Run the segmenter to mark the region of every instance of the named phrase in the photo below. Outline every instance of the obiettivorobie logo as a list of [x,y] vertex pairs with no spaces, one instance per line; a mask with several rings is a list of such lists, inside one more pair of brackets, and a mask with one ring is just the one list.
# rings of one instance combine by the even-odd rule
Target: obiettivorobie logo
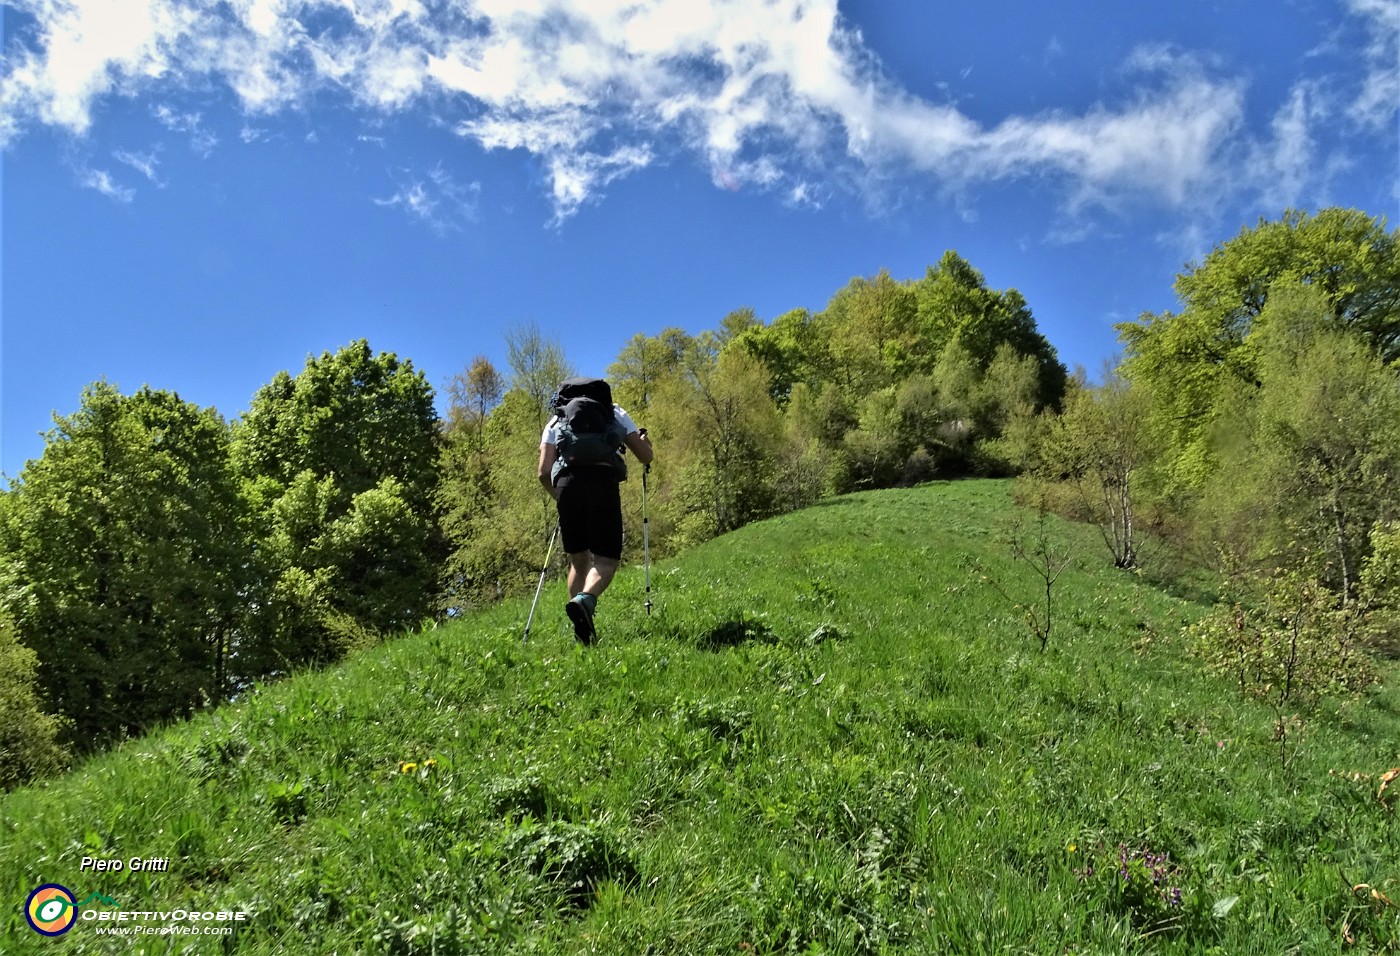
[[[73,892],[61,884],[47,883],[38,887],[28,896],[24,909],[26,919],[34,932],[51,937],[63,935],[78,922],[93,924],[99,933],[162,935],[231,935],[236,927],[250,919],[247,911],[226,909],[202,911],[183,908],[123,910],[117,901],[98,892],[93,892],[79,903]],[[93,905],[110,908],[98,911]]]
[[30,894],[25,906],[25,916],[33,931],[46,936],[58,936],[67,932],[77,920],[80,908],[95,902],[114,907],[118,905],[114,900],[95,891],[80,903],[76,901],[75,896],[70,890],[59,884],[42,884]]

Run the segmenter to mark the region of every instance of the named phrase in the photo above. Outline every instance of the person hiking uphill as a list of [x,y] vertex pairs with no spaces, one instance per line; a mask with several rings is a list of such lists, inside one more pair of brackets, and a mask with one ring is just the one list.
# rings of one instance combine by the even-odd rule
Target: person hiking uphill
[[626,411],[613,403],[609,384],[601,379],[575,378],[562,383],[553,403],[554,413],[541,436],[538,479],[556,501],[563,547],[569,558],[568,587],[570,598],[565,608],[579,643],[590,644],[597,637],[594,621],[598,599],[613,580],[621,559],[623,526],[619,484],[626,479],[625,449],[629,449],[645,467],[651,463],[655,454],[645,429],[638,429]]

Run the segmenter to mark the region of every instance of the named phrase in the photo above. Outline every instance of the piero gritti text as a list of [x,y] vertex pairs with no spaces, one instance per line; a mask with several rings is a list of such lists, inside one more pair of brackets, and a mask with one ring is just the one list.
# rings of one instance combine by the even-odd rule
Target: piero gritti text
[[134,872],[167,872],[169,868],[170,858],[153,858],[131,857],[125,860],[118,858],[88,857],[84,856],[80,864],[80,872],[119,872],[124,870]]

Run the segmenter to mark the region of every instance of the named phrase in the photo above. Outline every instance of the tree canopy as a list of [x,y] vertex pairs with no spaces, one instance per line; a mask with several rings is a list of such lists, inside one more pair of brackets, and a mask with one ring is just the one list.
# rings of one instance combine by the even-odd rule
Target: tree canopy
[[1395,363],[1400,351],[1400,249],[1394,233],[1385,233],[1383,223],[1353,210],[1327,209],[1313,215],[1292,211],[1276,222],[1264,222],[1217,246],[1203,262],[1179,276],[1175,286],[1184,306],[1180,312],[1142,316],[1138,321],[1117,326],[1126,349],[1124,372],[1131,379],[1151,389],[1163,408],[1164,440],[1173,448],[1167,468],[1175,491],[1189,493],[1200,488],[1218,463],[1210,434],[1227,402],[1222,396],[1240,386],[1261,386],[1261,319],[1276,291],[1306,287],[1316,293],[1317,311],[1326,324],[1362,342],[1384,363]]
[[3,509],[3,608],[23,641],[39,655],[39,683],[48,706],[70,719],[72,739],[81,742],[114,738],[190,712],[204,701],[222,699],[229,682],[229,651],[245,593],[248,550],[240,525],[240,503],[229,466],[227,426],[213,409],[198,409],[172,393],[145,388],[128,397],[101,381],[86,389],[77,413],[57,419],[42,457],[27,464]]
[[244,482],[261,546],[258,555],[267,602],[283,614],[275,635],[259,643],[274,657],[263,667],[333,659],[366,634],[395,630],[428,618],[434,612],[441,545],[433,504],[438,483],[441,434],[432,390],[421,373],[392,353],[374,353],[363,339],[309,360],[296,378],[282,371],[255,395],[247,413],[234,430],[233,461]]

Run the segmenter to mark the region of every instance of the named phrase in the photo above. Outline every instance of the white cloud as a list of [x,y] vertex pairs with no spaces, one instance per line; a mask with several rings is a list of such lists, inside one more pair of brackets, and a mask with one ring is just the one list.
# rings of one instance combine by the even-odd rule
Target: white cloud
[[403,187],[392,197],[385,199],[374,199],[375,204],[383,206],[401,206],[409,213],[419,218],[428,219],[434,214],[437,204],[429,195],[421,181],[415,181]]
[[[815,187],[861,190],[905,173],[957,195],[988,181],[1033,177],[1058,183],[1070,208],[1141,200],[1188,207],[1204,192],[1259,186],[1231,182],[1230,158],[1252,153],[1252,166],[1291,176],[1306,174],[1295,159],[1311,140],[1296,102],[1284,104],[1272,143],[1252,148],[1241,136],[1246,86],[1169,47],[1142,47],[1126,65],[1122,97],[1075,114],[1057,111],[980,124],[955,107],[915,97],[888,79],[858,33],[839,15],[836,0],[467,0],[430,12],[420,0],[8,0],[37,20],[29,45],[14,42],[0,78],[0,147],[36,123],[87,133],[97,101],[110,96],[224,83],[252,116],[305,106],[313,93],[335,89],[377,114],[424,108],[483,149],[523,150],[537,157],[559,223],[620,178],[678,152],[699,155],[720,187],[762,189],[796,203],[811,202]],[[1367,78],[1351,109],[1368,123],[1394,113],[1397,94],[1395,0],[1344,0],[1351,14],[1371,27]],[[206,154],[218,142],[198,115],[161,106],[156,116]],[[435,201],[431,176],[405,185],[390,202],[418,215]],[[1052,37],[1045,55],[1058,54]]]
[[1315,84],[1303,82],[1295,85],[1288,100],[1275,115],[1272,121],[1272,138],[1255,145],[1247,164],[1251,180],[1261,185],[1260,204],[1265,208],[1281,211],[1298,205],[1315,176],[1320,164],[1317,140],[1317,124],[1332,114],[1325,93]]
[[460,229],[463,224],[475,221],[481,188],[479,181],[466,184],[459,183],[439,164],[422,177],[407,175],[393,196],[383,199],[373,199],[375,205],[400,208],[411,217],[425,224],[439,235]]
[[571,215],[592,195],[615,180],[649,164],[652,155],[646,146],[630,146],[620,148],[607,155],[586,152],[575,155],[560,152],[549,157],[547,164],[552,182],[552,192],[556,212],[554,222],[559,224]]
[[89,169],[81,172],[79,182],[81,186],[95,190],[111,199],[120,203],[127,204],[134,199],[135,191],[128,187],[121,186],[115,182],[110,173],[104,170],[95,170]]
[[155,119],[168,129],[188,136],[191,149],[202,156],[207,157],[212,154],[219,141],[217,136],[203,124],[202,114],[198,112],[180,112],[165,104],[156,104],[150,112]]
[[104,0],[100,2],[61,3],[51,0],[18,5],[37,18],[40,53],[27,49],[19,54],[18,61],[3,77],[3,99],[8,114],[10,106],[29,107],[41,122],[84,132],[91,122],[90,111],[94,99],[114,91],[127,92],[140,81],[164,78],[173,67],[162,39],[189,31],[195,10],[177,5],[143,0]]
[[155,152],[141,153],[135,153],[124,150],[116,150],[113,154],[114,158],[139,172],[150,181],[159,185],[156,169],[159,163],[159,158]]
[[1363,54],[1366,70],[1359,93],[1347,112],[1352,118],[1367,127],[1381,130],[1394,125],[1400,106],[1400,3],[1395,0],[1345,0],[1346,7],[1366,24],[1368,41]]
[[826,201],[825,191],[820,187],[804,180],[796,182],[787,193],[786,200],[788,205],[797,208],[816,210],[822,209]]

